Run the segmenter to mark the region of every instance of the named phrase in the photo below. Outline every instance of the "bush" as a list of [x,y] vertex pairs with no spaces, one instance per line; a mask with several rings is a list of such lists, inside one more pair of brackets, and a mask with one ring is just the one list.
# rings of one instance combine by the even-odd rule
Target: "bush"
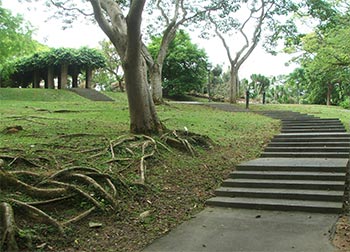
[[339,105],[345,109],[350,109],[350,97],[345,97],[343,101],[342,102],[341,101]]

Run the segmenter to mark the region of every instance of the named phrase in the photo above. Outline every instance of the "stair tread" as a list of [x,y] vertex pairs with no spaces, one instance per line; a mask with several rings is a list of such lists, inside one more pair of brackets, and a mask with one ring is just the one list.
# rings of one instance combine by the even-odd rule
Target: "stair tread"
[[291,175],[296,176],[331,176],[329,177],[336,176],[344,176],[345,179],[346,173],[344,172],[311,172],[291,171],[245,171],[239,170],[241,171],[235,171],[230,174],[233,175],[237,174],[252,175],[271,175],[280,176],[278,175],[285,176]]
[[272,205],[289,206],[296,206],[307,207],[324,208],[324,207],[331,208],[337,208],[341,209],[342,207],[342,202],[317,201],[305,200],[279,199],[261,198],[257,198],[235,197],[223,197],[220,196],[209,199],[207,202],[213,202],[236,203],[251,204],[255,205],[258,204],[265,205],[269,205],[274,206]]
[[344,192],[343,191],[329,190],[320,190],[300,189],[288,189],[268,188],[255,188],[235,187],[224,187],[224,186],[219,188],[215,191],[228,192],[238,192],[236,193],[243,192],[250,192],[265,193],[286,194],[286,193],[290,194],[311,195],[323,195],[338,196],[342,196]]
[[332,159],[322,158],[297,158],[299,159],[291,158],[278,157],[276,158],[260,158],[253,160],[244,162],[236,166],[239,168],[243,168],[246,166],[252,167],[253,166],[259,167],[263,166],[276,167],[308,167],[312,168],[329,167],[346,167],[348,162],[348,158],[336,158]]
[[346,181],[328,181],[316,180],[318,181],[312,180],[295,180],[281,179],[275,180],[277,179],[243,179],[239,178],[235,179],[229,178],[224,181],[224,182],[235,183],[250,183],[269,184],[301,184],[301,185],[305,184],[312,185],[310,184],[317,185],[344,185]]

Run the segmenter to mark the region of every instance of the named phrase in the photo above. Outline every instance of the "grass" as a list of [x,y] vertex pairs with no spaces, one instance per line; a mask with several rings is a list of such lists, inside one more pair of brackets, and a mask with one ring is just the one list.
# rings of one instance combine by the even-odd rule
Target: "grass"
[[[52,233],[37,241],[36,245],[47,243],[53,250],[72,251],[91,251],[98,247],[100,251],[136,251],[142,249],[146,244],[159,237],[203,209],[205,200],[212,196],[213,191],[238,163],[257,157],[266,143],[278,132],[280,126],[278,121],[252,113],[231,113],[196,105],[172,104],[158,106],[157,110],[160,118],[170,130],[183,130],[185,126],[190,132],[208,136],[216,143],[210,150],[195,146],[197,153],[195,157],[173,148],[170,152],[160,147],[155,156],[147,161],[146,180],[147,188],[138,188],[134,183],[139,177],[139,161],[129,166],[124,162],[106,163],[112,156],[107,150],[96,156],[101,149],[107,149],[111,141],[129,133],[129,119],[126,95],[122,93],[104,93],[113,98],[116,102],[91,102],[65,90],[0,89],[0,156],[9,155],[16,157],[20,156],[40,163],[40,168],[31,166],[22,162],[9,163],[5,168],[9,170],[33,170],[45,174],[74,165],[93,167],[110,172],[125,182],[129,189],[119,192],[120,209],[117,213],[105,215],[98,213],[72,227],[68,237],[60,237]],[[272,105],[262,106],[252,105],[251,109],[289,109],[303,111],[324,116],[339,117],[346,122],[348,116],[344,110],[338,108],[321,106],[282,106]],[[19,125],[24,129],[14,134],[4,134],[4,128]],[[103,229],[93,230],[88,228],[88,221],[103,222]],[[115,155],[123,157],[129,155],[124,147]],[[138,216],[147,210],[151,214],[143,220]],[[5,199],[7,195],[1,194],[0,201]],[[34,225],[33,232],[43,232],[42,229],[36,230]],[[155,136],[156,141],[162,141],[159,137]],[[55,214],[59,214],[57,208]]]

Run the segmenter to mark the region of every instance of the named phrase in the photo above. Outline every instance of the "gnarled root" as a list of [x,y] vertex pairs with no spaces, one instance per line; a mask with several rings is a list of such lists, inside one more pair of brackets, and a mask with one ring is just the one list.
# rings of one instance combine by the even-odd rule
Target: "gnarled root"
[[0,170],[0,189],[12,188],[16,188],[17,191],[19,191],[23,192],[28,195],[33,197],[44,198],[55,198],[60,197],[67,194],[67,192],[66,188],[40,188],[32,186],[23,182],[19,180],[9,173],[3,170]]
[[2,234],[0,246],[0,251],[9,251],[14,252],[19,251],[18,244],[17,246],[16,238],[18,231],[15,221],[13,210],[11,205],[5,202],[4,202],[0,204],[0,211],[2,222]]
[[60,225],[58,221],[57,221],[47,214],[41,210],[35,207],[23,202],[17,200],[11,199],[11,201],[14,205],[14,206],[19,208],[27,213],[34,218],[43,223],[56,227],[59,232],[63,234],[64,232],[62,225]]

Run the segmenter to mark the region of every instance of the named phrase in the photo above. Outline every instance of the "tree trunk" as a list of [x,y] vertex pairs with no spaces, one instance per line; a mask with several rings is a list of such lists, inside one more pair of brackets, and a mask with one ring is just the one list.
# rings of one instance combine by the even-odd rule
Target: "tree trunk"
[[230,93],[229,102],[232,103],[236,103],[237,101],[237,93],[238,75],[238,69],[234,66],[231,65],[230,78],[230,90],[229,95]]
[[328,83],[327,90],[327,106],[330,106],[331,104],[331,95],[333,88],[332,84],[330,83]]
[[132,133],[142,134],[162,133],[163,127],[157,115],[147,80],[147,69],[146,62],[141,52],[142,45],[140,28],[141,26],[141,19],[143,7],[145,1],[134,1],[132,3],[127,21],[127,47],[124,65],[124,69],[127,95],[129,103],[130,123],[130,129]]
[[152,91],[152,98],[154,103],[157,104],[162,104],[163,102],[162,83],[162,66],[156,63],[149,69],[149,70]]

